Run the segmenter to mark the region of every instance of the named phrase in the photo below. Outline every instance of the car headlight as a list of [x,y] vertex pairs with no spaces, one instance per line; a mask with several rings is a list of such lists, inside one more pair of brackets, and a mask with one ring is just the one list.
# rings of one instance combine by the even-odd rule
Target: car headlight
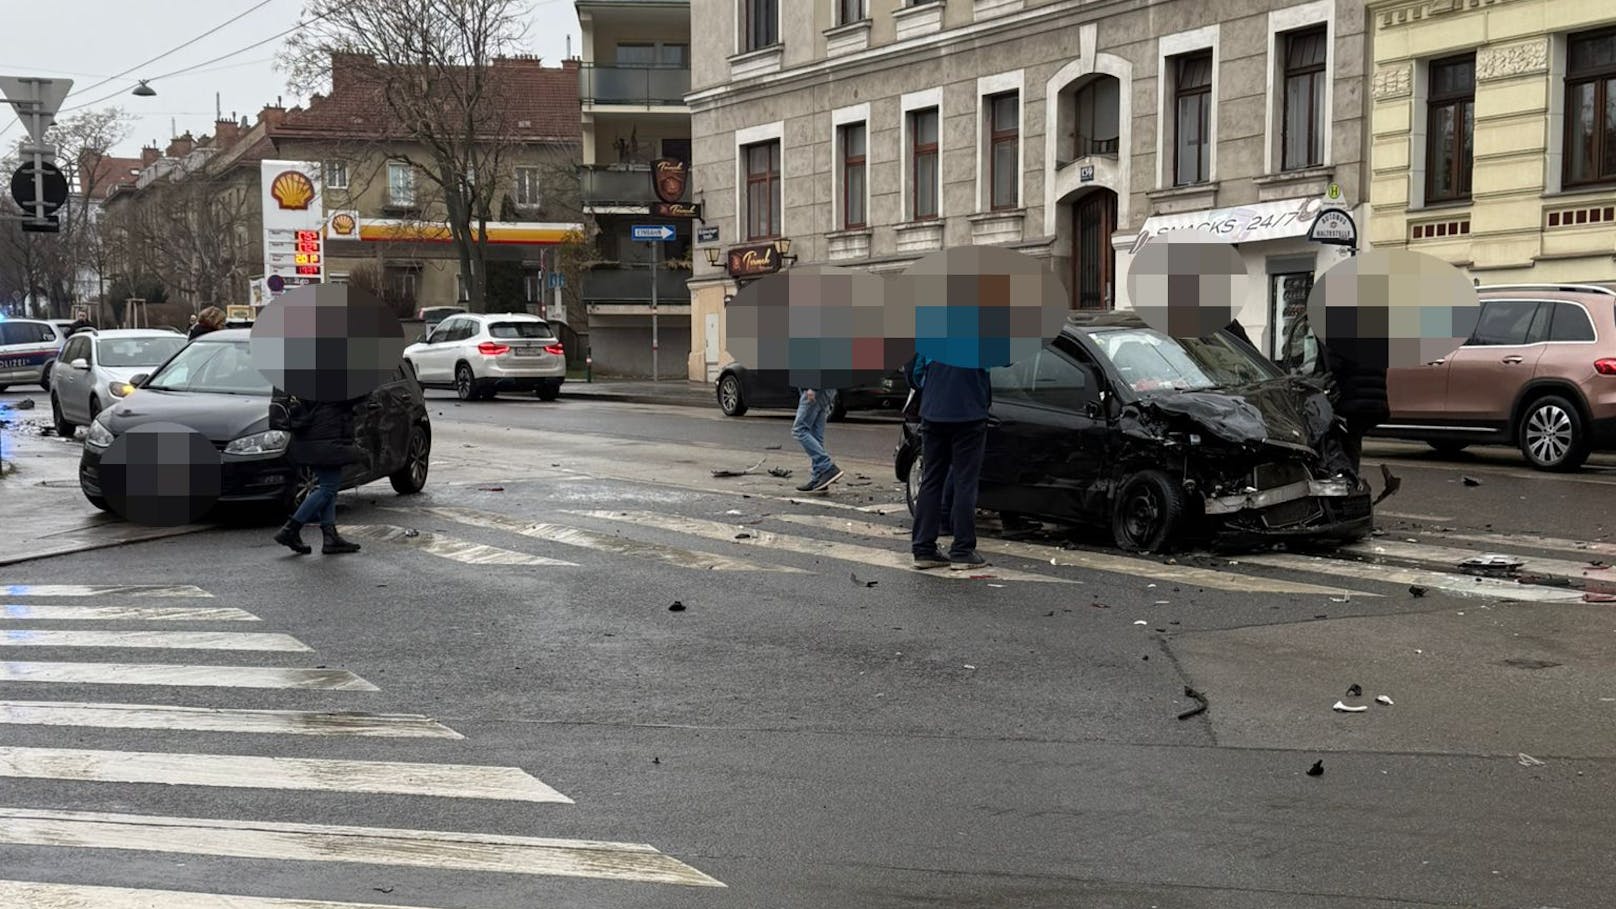
[[114,442],[115,436],[100,419],[95,419],[91,423],[87,431],[85,439],[87,445],[99,448],[107,448]]
[[235,439],[226,446],[225,452],[229,454],[246,455],[275,454],[285,450],[290,440],[290,433],[282,430],[270,430]]
[[112,381],[108,387],[110,392],[113,396],[121,398],[125,397],[137,390],[135,386],[127,382],[119,381]]

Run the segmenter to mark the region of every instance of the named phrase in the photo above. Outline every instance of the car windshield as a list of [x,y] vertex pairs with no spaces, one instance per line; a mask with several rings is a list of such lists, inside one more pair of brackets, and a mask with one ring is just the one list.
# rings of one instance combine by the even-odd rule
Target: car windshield
[[171,337],[147,337],[103,339],[97,347],[101,366],[122,368],[158,366],[186,344],[186,338],[176,335]]
[[527,322],[506,322],[494,323],[489,326],[489,332],[492,337],[500,339],[546,339],[554,337],[550,328],[546,322]]
[[273,389],[270,383],[252,364],[249,345],[245,342],[212,342],[200,340],[184,348],[142,387],[149,389],[205,393],[252,395],[270,395]]
[[1280,377],[1279,371],[1221,335],[1198,339],[1178,339],[1149,328],[1094,330],[1089,336],[1134,390],[1143,393],[1199,390],[1247,384]]

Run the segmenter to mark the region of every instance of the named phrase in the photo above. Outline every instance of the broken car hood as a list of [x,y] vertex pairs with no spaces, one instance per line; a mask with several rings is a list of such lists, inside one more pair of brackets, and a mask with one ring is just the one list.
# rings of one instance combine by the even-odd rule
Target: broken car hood
[[1276,444],[1317,450],[1328,434],[1334,421],[1334,413],[1324,393],[1317,387],[1299,379],[1288,377],[1252,385],[1218,390],[1179,392],[1145,397],[1138,402],[1141,412],[1188,420],[1200,431],[1236,445]]

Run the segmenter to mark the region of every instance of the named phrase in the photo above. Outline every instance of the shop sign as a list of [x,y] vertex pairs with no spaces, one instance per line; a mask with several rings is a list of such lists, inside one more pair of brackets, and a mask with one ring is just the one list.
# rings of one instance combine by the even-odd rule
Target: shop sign
[[729,250],[727,256],[727,271],[731,277],[754,277],[778,272],[782,264],[779,252],[773,244],[761,244],[749,246],[736,247]]
[[1174,231],[1192,230],[1229,243],[1244,243],[1306,236],[1310,226],[1324,207],[1322,198],[1284,200],[1229,208],[1151,217],[1145,221],[1132,247],[1132,253],[1137,253],[1149,240]]
[[651,171],[654,191],[657,199],[670,204],[679,202],[684,196],[688,181],[689,165],[679,159],[661,158],[653,161]]
[[659,202],[649,205],[649,214],[656,217],[701,220],[702,212],[701,203]]

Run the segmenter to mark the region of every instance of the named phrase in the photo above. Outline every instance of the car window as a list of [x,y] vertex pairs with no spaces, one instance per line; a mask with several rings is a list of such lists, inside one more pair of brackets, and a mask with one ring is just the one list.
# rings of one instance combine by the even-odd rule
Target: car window
[[183,336],[168,337],[103,338],[98,345],[99,362],[105,367],[124,368],[158,366],[187,343]]
[[553,333],[547,323],[540,321],[524,322],[497,322],[489,325],[489,333],[493,338],[502,339],[547,339],[553,337]]
[[50,343],[58,341],[58,337],[53,327],[47,323],[27,321],[0,322],[0,343],[37,345],[43,343]]
[[455,319],[448,319],[437,324],[433,329],[428,339],[430,343],[442,343],[450,340],[459,320]]
[[1467,345],[1476,346],[1519,345],[1528,343],[1539,314],[1540,304],[1536,301],[1504,300],[1483,301],[1476,329]]
[[88,338],[82,337],[77,337],[69,340],[60,359],[68,363],[81,358],[88,359]]
[[1137,392],[1197,390],[1249,384],[1280,377],[1278,368],[1220,334],[1198,339],[1176,339],[1150,328],[1122,328],[1090,331],[1090,337],[1124,380]]
[[1549,337],[1549,341],[1561,341],[1580,342],[1596,340],[1595,330],[1586,311],[1579,305],[1562,301],[1553,303],[1553,314]]
[[271,384],[252,364],[249,345],[244,342],[204,342],[188,345],[152,377],[143,387],[150,389],[211,393],[255,395],[269,395],[273,391]]

